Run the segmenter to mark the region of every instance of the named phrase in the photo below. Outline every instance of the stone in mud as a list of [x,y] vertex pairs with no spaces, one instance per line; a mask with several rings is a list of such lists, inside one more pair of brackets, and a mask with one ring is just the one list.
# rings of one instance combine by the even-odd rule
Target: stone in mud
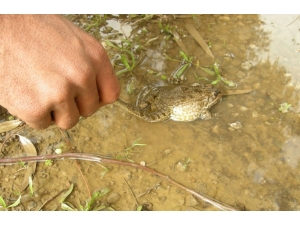
[[117,202],[120,198],[120,195],[118,193],[114,192],[113,192],[107,196],[107,201],[109,204],[113,204]]

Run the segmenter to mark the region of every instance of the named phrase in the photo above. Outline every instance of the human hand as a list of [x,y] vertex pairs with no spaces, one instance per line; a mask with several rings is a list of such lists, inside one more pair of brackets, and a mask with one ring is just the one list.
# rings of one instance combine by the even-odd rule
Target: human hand
[[43,129],[54,123],[62,129],[68,129],[76,124],[80,116],[89,116],[102,106],[113,102],[118,98],[120,91],[120,86],[109,59],[102,45],[90,35],[76,26],[64,17],[59,15],[0,15],[0,22],[0,105],[7,108],[9,112],[24,121],[30,126],[37,129]]

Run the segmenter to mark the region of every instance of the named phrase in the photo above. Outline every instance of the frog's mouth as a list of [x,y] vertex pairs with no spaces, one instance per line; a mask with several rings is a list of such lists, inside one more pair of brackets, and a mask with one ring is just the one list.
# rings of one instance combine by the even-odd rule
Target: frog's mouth
[[210,107],[214,105],[221,99],[222,95],[221,91],[217,90],[214,90],[214,91],[211,96],[208,104],[207,107]]
[[217,90],[215,90],[214,95],[217,99],[220,94],[221,96],[221,91]]

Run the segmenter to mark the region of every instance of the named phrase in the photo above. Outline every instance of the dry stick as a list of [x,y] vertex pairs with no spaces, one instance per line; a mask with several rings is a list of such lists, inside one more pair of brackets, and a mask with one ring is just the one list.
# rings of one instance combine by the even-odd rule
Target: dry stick
[[150,193],[151,191],[152,190],[158,186],[160,185],[161,181],[157,183],[151,187],[147,188],[148,189],[144,192],[140,194],[136,197],[137,199],[145,195]]
[[51,159],[74,159],[92,161],[102,163],[108,163],[132,167],[144,170],[153,174],[168,181],[178,187],[190,193],[208,203],[222,210],[236,211],[237,209],[216,200],[202,193],[199,193],[193,190],[188,188],[173,180],[168,176],[158,172],[151,168],[138,164],[122,161],[117,160],[93,154],[81,153],[63,153],[58,155],[54,154],[41,156],[32,156],[13,158],[8,158],[0,159],[0,164],[9,164],[22,162],[41,161],[45,161]]
[[139,204],[136,197],[131,188],[125,178],[124,180],[126,184],[127,184],[128,188],[130,191],[130,192],[134,199],[136,203],[136,207],[139,207]]

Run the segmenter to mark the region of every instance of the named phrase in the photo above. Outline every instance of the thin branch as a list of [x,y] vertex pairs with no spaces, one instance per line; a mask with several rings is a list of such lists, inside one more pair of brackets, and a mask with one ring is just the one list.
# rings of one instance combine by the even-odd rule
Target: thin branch
[[154,170],[154,169],[138,164],[122,161],[116,160],[111,158],[99,156],[95,154],[79,153],[64,153],[56,155],[57,154],[38,156],[31,156],[15,158],[8,158],[0,159],[0,165],[9,164],[13,164],[21,162],[44,161],[51,159],[71,159],[84,160],[103,163],[115,164],[124,166],[128,166],[136,168],[141,169],[159,177],[188,192],[192,194],[198,198],[222,210],[231,211],[236,211],[237,209],[219,201],[212,198],[202,193],[199,193],[193,190],[186,187],[175,181],[168,176]]
[[136,207],[140,206],[139,205],[139,204],[136,197],[131,188],[125,178],[124,180],[126,184],[127,184],[128,188],[130,191],[130,192],[134,199],[136,203]]

